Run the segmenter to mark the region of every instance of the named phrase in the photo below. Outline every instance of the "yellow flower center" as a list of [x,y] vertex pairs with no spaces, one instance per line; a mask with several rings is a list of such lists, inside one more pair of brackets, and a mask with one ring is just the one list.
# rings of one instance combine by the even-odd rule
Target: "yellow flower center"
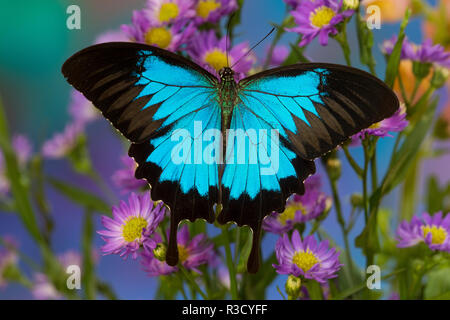
[[170,45],[172,38],[171,32],[165,28],[163,27],[158,27],[156,28],[152,28],[146,33],[145,38],[146,43],[150,44],[151,45],[155,45],[161,48],[165,49]]
[[307,213],[305,207],[300,203],[294,203],[296,204],[288,205],[286,208],[283,213],[280,214],[277,218],[279,222],[283,225],[287,225],[286,224],[288,220],[292,220],[295,218],[295,214],[298,210],[299,211],[304,215]]
[[422,227],[423,233],[423,237],[424,235],[425,239],[430,232],[432,236],[432,244],[443,244],[445,241],[447,237],[447,232],[444,228],[433,225],[431,226],[427,225]]
[[376,129],[380,127],[380,122],[377,122],[373,124],[368,128],[371,129]]
[[332,9],[326,6],[322,6],[318,8],[313,12],[311,12],[310,17],[311,24],[316,27],[321,28],[324,26],[328,25],[332,19],[336,14]]
[[128,242],[132,242],[135,240],[140,238],[142,234],[142,230],[147,227],[147,222],[144,218],[140,217],[132,217],[127,219],[126,223],[123,227],[123,228],[122,232],[124,240]]
[[204,58],[205,62],[212,67],[217,71],[218,71],[227,66],[227,58],[226,53],[216,48],[211,51],[207,52]]
[[178,249],[179,259],[181,263],[185,262],[189,256],[188,250],[185,247],[185,246],[179,244],[177,245]]
[[198,4],[196,10],[197,15],[205,19],[209,16],[211,12],[217,9],[221,6],[221,3],[217,2],[214,0],[200,0]]
[[296,251],[293,257],[293,263],[296,265],[305,272],[309,271],[315,264],[319,262],[317,258],[313,253],[308,250],[306,252],[304,251]]
[[176,18],[179,14],[179,10],[178,6],[174,3],[163,3],[161,7],[159,13],[159,18],[160,22],[168,22],[171,20]]

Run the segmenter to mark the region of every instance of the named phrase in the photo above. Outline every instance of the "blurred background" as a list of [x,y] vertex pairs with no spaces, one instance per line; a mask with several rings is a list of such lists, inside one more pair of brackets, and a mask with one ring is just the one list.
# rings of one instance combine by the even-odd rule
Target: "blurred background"
[[[39,152],[43,142],[64,128],[69,118],[67,109],[70,97],[70,87],[64,79],[60,71],[63,62],[75,52],[92,44],[96,36],[109,30],[117,30],[121,24],[131,23],[132,11],[143,8],[145,0],[57,1],[18,0],[14,1],[2,1],[0,5],[0,95],[5,108],[11,133],[20,133],[30,137],[35,152]],[[121,299],[151,299],[155,291],[156,280],[146,276],[138,262],[131,260],[124,261],[116,255],[99,257],[98,274],[101,279],[109,283]],[[48,186],[47,194],[54,214],[55,226],[52,241],[54,252],[58,254],[71,250],[79,251],[83,211]],[[280,24],[286,13],[286,4],[281,0],[245,0],[241,24],[237,29],[236,42],[247,41],[251,44],[258,42],[271,28],[271,23]],[[112,173],[121,167],[120,156],[126,154],[126,148],[112,131],[107,121],[97,121],[87,127],[89,147],[96,170],[109,184]],[[17,239],[21,250],[31,258],[39,261],[39,251],[15,214],[0,212],[0,235],[10,235]],[[45,171],[51,176],[56,176],[93,192],[99,192],[90,181],[74,173],[67,162],[46,160]],[[321,47],[316,41],[306,50],[306,55],[313,61],[344,63],[340,48],[333,40],[328,47]],[[436,173],[442,182],[450,179],[449,158],[445,156],[435,160],[427,160],[422,174]],[[31,294],[20,285],[11,284],[4,288],[0,288],[0,299],[32,299]],[[360,184],[356,177],[350,174],[347,179],[341,180],[340,189],[342,195],[348,195],[344,200],[345,213],[349,212],[349,194],[360,190]],[[72,3],[81,7],[81,30],[68,30],[66,26],[66,9]],[[375,48],[379,48],[382,42],[398,32],[399,23],[383,23],[381,30],[374,30],[376,43]],[[421,18],[413,18],[407,29],[407,37],[418,44],[423,39]],[[331,235],[341,244],[341,236],[333,211],[323,225]],[[379,155],[380,176],[387,164],[382,155],[392,148],[394,138],[384,138],[381,144]],[[348,35],[355,63],[358,59],[355,30],[350,26]],[[376,49],[377,74],[383,79],[385,66],[384,56]],[[267,298],[280,299],[275,286],[284,286],[283,280],[277,280],[269,290]],[[254,50],[257,56],[263,59],[270,39]],[[388,197],[384,205],[396,209],[396,191]],[[267,236],[263,248],[273,248],[277,237]],[[365,263],[357,249],[351,253],[359,264]],[[360,148],[355,148],[354,155],[357,160],[363,159]],[[104,243],[96,234],[95,244],[98,249]],[[295,39],[287,35],[280,42],[286,44]],[[441,108],[446,104],[447,93],[442,89],[443,96]],[[350,238],[360,233],[361,227],[356,226]],[[343,174],[352,172],[344,161]],[[96,216],[96,230],[100,228],[100,218]],[[330,193],[324,180],[324,190]],[[433,5],[437,1],[428,1]]]

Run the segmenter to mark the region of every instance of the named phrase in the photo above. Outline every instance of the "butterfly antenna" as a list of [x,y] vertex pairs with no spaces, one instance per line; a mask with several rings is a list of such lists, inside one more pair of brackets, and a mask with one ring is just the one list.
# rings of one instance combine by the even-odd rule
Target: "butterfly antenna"
[[230,17],[227,24],[226,44],[226,51],[227,67],[229,67],[229,47],[230,29],[232,20],[235,14],[236,13],[232,13],[230,16]]
[[247,56],[260,44],[274,32],[276,28],[274,27],[267,35],[251,48],[240,58],[239,58],[237,62],[233,64],[231,68],[232,68],[236,65],[244,58]]

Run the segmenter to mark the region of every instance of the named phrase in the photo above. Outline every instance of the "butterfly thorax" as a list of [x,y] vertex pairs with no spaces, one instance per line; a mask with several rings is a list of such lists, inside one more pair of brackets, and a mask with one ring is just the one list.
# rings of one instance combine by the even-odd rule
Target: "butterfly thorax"
[[239,101],[238,90],[238,85],[234,78],[234,72],[230,67],[225,67],[219,71],[219,74],[221,81],[219,85],[219,101],[222,111],[222,129],[228,129],[230,124],[232,112],[234,107]]

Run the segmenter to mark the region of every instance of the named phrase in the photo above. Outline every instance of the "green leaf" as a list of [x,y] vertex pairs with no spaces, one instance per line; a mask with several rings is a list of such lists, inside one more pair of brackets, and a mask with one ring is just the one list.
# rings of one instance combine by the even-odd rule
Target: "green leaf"
[[47,179],[53,187],[64,195],[72,201],[90,210],[105,214],[111,216],[111,209],[109,205],[105,201],[100,198],[77,187],[69,184],[65,182],[52,178]]
[[86,299],[92,300],[96,298],[96,280],[94,268],[93,253],[92,246],[94,230],[94,226],[92,213],[88,209],[85,213],[82,240],[83,266],[83,274],[82,281]]
[[427,185],[427,195],[426,199],[427,205],[427,212],[433,213],[443,209],[443,203],[445,196],[446,195],[440,190],[438,182],[437,177],[433,175],[429,177]]
[[448,295],[450,291],[450,278],[449,276],[450,272],[450,268],[439,269],[428,273],[424,293],[424,299],[435,299],[443,295]]
[[403,20],[401,25],[400,30],[397,41],[391,54],[388,59],[385,82],[386,82],[388,86],[392,88],[394,85],[395,80],[398,74],[398,71],[401,58],[401,54],[403,43],[405,36],[405,29],[408,23],[412,10],[408,9]]
[[400,183],[404,178],[410,166],[416,157],[425,138],[432,124],[434,113],[438,102],[437,97],[428,107],[422,117],[412,129],[405,139],[401,147],[393,156],[390,167],[387,172],[384,180],[380,188],[381,196],[382,196],[388,193]]
[[377,216],[378,212],[374,211],[376,212],[371,213],[365,227],[359,236],[356,237],[355,242],[355,246],[361,248],[366,256],[376,253],[380,251],[380,243],[378,238],[377,221]]
[[375,65],[376,63],[372,53],[372,49],[374,42],[373,32],[369,29],[367,25],[366,20],[362,18],[360,14],[358,13],[356,22],[357,26],[357,34],[359,46],[360,56],[360,60],[362,64],[367,65],[372,72],[374,72]]

